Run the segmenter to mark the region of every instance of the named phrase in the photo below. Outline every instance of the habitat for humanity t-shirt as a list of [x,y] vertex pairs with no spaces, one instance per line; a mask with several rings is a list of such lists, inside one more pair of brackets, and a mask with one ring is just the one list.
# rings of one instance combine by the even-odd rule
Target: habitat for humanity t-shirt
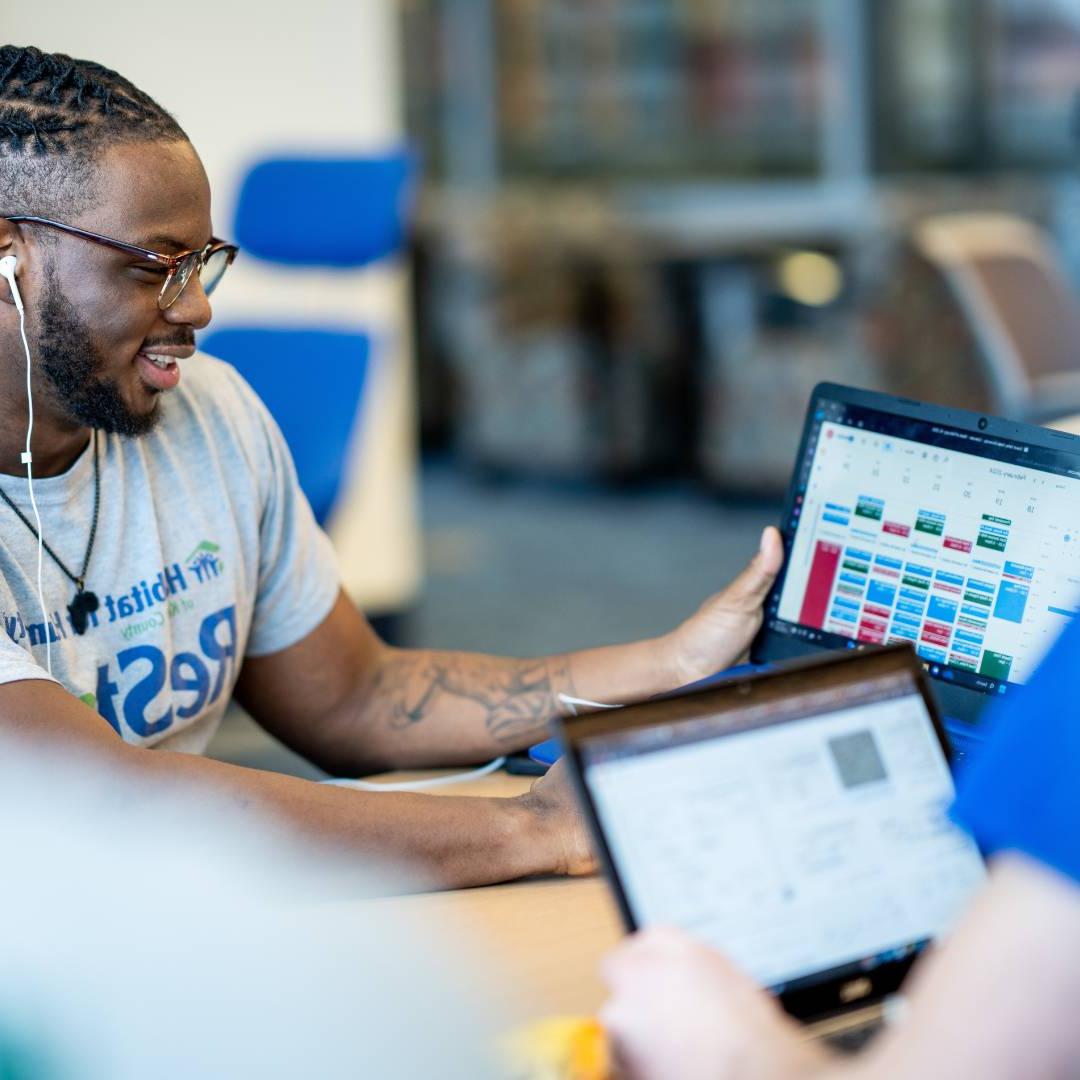
[[[46,677],[46,633],[51,641],[53,678],[96,711],[129,743],[202,753],[220,722],[244,657],[273,653],[302,639],[328,615],[339,590],[339,577],[329,540],[314,521],[280,431],[252,390],[229,365],[199,354],[183,364],[180,385],[161,400],[162,419],[149,435],[136,439],[98,433],[100,500],[97,532],[84,584],[101,602],[83,635],[76,635],[67,609],[76,589],[46,552],[43,565],[45,619],[37,595],[37,542],[8,506],[0,504],[0,683]],[[91,444],[66,474],[33,481],[45,539],[70,571],[80,572],[92,523],[94,476]],[[0,475],[0,487],[33,522],[26,479]]]

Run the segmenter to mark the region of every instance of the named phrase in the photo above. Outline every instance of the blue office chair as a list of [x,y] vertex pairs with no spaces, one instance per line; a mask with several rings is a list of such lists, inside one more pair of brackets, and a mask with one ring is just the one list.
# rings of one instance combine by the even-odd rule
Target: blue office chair
[[234,327],[214,332],[201,344],[204,351],[232,363],[251,384],[277,422],[291,451],[301,486],[319,523],[324,524],[331,514],[340,491],[342,474],[362,395],[370,357],[370,338],[363,333],[319,329]]
[[[251,168],[242,185],[237,204],[235,234],[244,255],[291,267],[355,269],[395,254],[404,247],[414,161],[409,153],[401,151],[380,158],[285,158],[262,161]],[[360,331],[303,324],[303,312],[297,310],[294,324],[284,327],[232,326],[212,331],[199,341],[203,351],[231,362],[259,394],[279,424],[295,460],[300,482],[320,523],[326,523],[340,494],[342,470],[361,402],[372,351],[371,338]]]
[[242,183],[236,213],[235,236],[244,253],[276,263],[312,267],[357,268],[396,253],[404,247],[414,165],[412,156],[404,150],[381,157],[305,158],[272,159],[255,164]]

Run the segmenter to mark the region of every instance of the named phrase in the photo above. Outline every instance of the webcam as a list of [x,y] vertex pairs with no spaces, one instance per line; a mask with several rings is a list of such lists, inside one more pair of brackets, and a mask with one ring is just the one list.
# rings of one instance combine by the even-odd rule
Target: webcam
[[985,431],[988,426],[988,421],[986,417],[980,417],[977,425],[980,431]]

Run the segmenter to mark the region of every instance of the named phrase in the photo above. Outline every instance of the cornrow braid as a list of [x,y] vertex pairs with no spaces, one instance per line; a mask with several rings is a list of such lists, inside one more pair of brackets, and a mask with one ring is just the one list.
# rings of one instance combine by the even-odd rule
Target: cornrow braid
[[182,137],[182,132],[171,117],[147,95],[114,71],[94,62],[77,60],[63,54],[47,54],[33,47],[0,46],[0,101],[18,100],[61,108],[69,114],[93,112],[96,105],[100,117],[130,123],[147,125],[158,133]]
[[46,53],[37,48],[5,45],[0,46],[0,216],[21,213],[55,217],[83,211],[93,200],[93,163],[107,148],[123,143],[150,141],[179,141],[188,138],[174,118],[150,97],[125,78],[103,65],[57,53]]
[[14,111],[0,111],[0,141],[5,142],[11,151],[21,150],[28,139],[33,139],[33,148],[36,152],[44,154],[59,150],[62,146],[63,133],[75,131],[79,125],[68,122],[60,114],[46,113],[33,118]]

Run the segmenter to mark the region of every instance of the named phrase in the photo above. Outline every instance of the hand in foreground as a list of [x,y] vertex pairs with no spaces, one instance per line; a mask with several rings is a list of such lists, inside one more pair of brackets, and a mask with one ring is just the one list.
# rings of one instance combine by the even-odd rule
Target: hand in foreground
[[669,635],[668,642],[671,653],[671,668],[680,685],[700,679],[731,666],[744,657],[762,621],[762,605],[783,563],[784,554],[781,536],[774,526],[763,530],[758,551],[744,570],[724,589],[705,602],[698,611]]
[[529,793],[521,798],[535,816],[537,824],[542,831],[544,847],[552,852],[551,872],[574,875],[582,875],[594,872],[597,865],[585,819],[569,779],[565,760],[559,759],[545,775],[534,782]]
[[612,996],[599,1014],[613,1045],[616,1060],[628,1080],[719,1080],[767,1080],[810,1075],[829,1061],[827,1052],[804,1040],[796,1023],[787,1017],[773,1000],[721,954],[678,930],[658,928],[635,934],[605,958],[602,970]]

